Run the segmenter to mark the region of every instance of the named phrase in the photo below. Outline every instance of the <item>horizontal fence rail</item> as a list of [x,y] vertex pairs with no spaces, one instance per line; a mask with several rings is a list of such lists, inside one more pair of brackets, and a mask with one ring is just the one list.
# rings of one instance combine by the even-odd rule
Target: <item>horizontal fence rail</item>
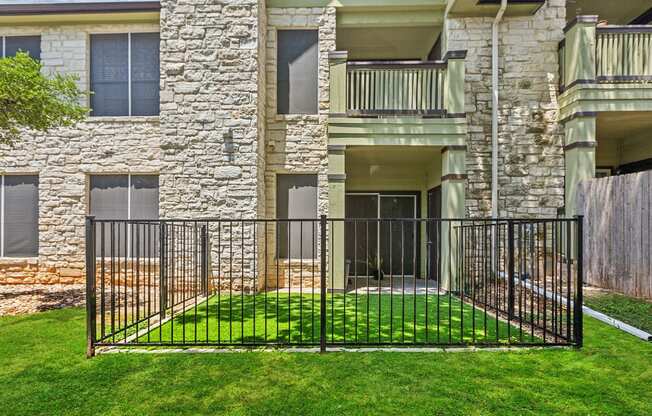
[[652,81],[652,26],[605,26],[597,28],[596,53],[596,71],[599,82],[629,82]]
[[523,220],[361,219],[190,220],[100,220],[87,218],[87,282],[88,354],[93,355],[96,347],[143,346],[199,346],[230,347],[301,346],[317,348],[375,346],[410,347],[415,346],[582,345],[581,298],[581,244],[572,243],[582,232],[580,219]]
[[408,115],[412,114],[435,115],[444,113],[444,79],[446,72],[446,64],[441,62],[359,62],[353,61],[347,63],[347,115]]

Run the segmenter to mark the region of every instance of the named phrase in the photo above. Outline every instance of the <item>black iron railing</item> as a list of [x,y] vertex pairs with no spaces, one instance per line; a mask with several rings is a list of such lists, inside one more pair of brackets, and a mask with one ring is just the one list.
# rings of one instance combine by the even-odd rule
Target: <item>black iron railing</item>
[[209,346],[222,347],[287,346],[330,347],[353,346],[411,346],[582,345],[581,284],[582,268],[581,219],[522,220],[362,219],[186,220],[102,220],[87,218],[87,281],[88,355],[93,355],[96,347],[123,346]]

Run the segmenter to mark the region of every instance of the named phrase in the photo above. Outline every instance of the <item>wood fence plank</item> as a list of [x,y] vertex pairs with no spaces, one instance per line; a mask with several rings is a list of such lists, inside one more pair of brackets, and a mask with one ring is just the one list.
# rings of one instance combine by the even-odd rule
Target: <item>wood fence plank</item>
[[585,279],[587,283],[621,292],[631,296],[652,298],[652,172],[640,173],[585,181],[578,189],[578,212],[583,213],[585,217]]

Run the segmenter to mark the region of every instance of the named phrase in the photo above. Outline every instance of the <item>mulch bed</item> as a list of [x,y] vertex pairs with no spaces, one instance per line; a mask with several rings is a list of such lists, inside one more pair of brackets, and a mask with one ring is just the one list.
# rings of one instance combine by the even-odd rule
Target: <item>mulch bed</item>
[[45,285],[35,284],[33,285],[0,285],[0,316],[22,314],[39,312],[67,307],[80,306],[84,305],[85,299],[85,285]]

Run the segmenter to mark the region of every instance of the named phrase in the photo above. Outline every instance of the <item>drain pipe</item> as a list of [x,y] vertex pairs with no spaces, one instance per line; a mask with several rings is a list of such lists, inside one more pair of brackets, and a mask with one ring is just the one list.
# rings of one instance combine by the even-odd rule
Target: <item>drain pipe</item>
[[498,45],[499,35],[498,30],[505,11],[507,7],[507,0],[501,0],[501,4],[494,21],[492,25],[492,163],[491,206],[492,218],[498,218],[498,106],[499,102],[498,81],[499,64],[498,57],[499,52]]

